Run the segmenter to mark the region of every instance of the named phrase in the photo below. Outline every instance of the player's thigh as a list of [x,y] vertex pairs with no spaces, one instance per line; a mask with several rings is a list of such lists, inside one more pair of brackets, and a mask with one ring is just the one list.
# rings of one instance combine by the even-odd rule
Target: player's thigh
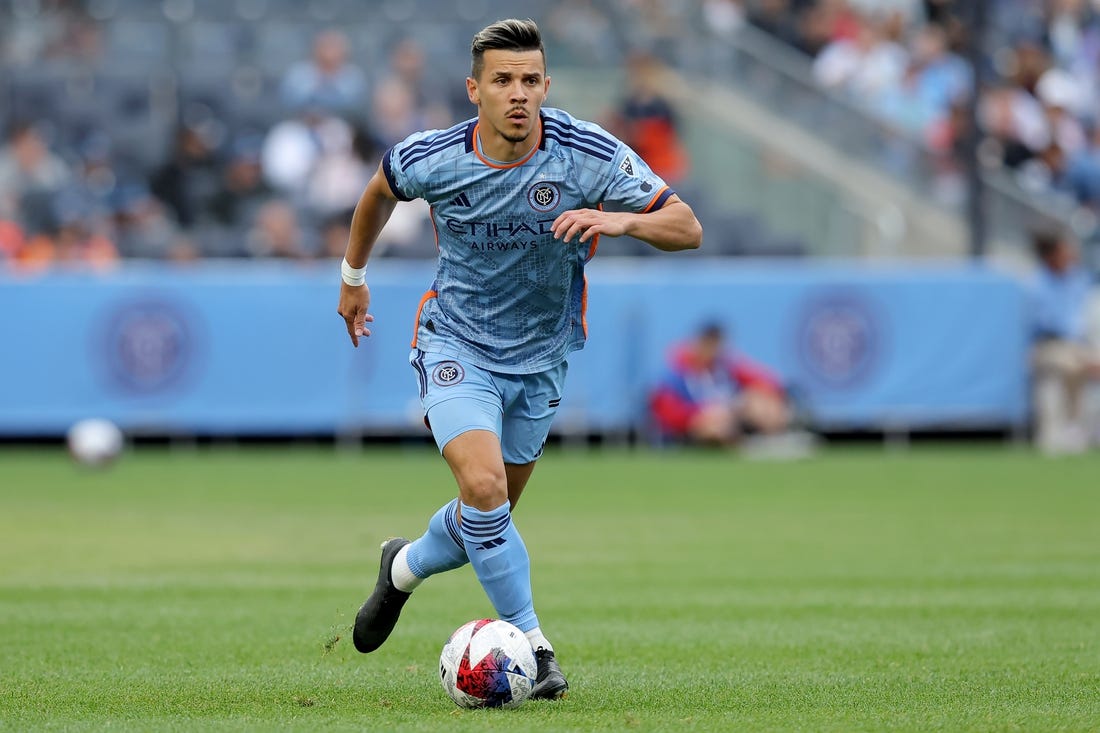
[[502,432],[502,394],[490,373],[474,365],[440,355],[413,350],[410,356],[410,362],[417,374],[420,391],[420,397],[426,420],[441,453],[450,442],[463,433],[477,430],[492,433],[498,443]]
[[558,366],[536,374],[511,376],[506,382],[501,437],[503,459],[505,463],[519,465],[531,463],[541,456],[552,423],[562,396],[567,367],[564,362]]
[[460,497],[463,503],[483,511],[489,511],[502,505],[508,498],[507,475],[501,453],[500,441],[495,434],[484,430],[468,430],[458,435],[447,443],[442,452],[458,484]]

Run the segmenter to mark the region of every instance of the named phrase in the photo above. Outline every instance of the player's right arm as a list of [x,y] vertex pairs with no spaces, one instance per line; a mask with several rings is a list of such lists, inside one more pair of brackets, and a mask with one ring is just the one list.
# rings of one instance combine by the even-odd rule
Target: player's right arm
[[[347,263],[353,268],[365,267],[375,242],[392,213],[398,199],[391,188],[380,165],[368,183],[356,206],[351,223],[349,240],[345,256]],[[371,334],[366,324],[375,320],[368,312],[370,295],[367,285],[350,285],[342,280],[337,312],[344,318],[349,336],[354,346],[358,346],[360,337],[366,337]]]

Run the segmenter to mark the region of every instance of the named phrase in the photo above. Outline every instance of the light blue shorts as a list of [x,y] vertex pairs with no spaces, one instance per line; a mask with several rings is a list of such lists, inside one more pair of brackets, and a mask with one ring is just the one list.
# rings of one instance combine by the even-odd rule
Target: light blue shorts
[[418,378],[421,401],[429,427],[441,452],[452,439],[469,430],[486,430],[495,433],[500,440],[504,462],[510,464],[525,464],[536,460],[541,454],[560,400],[567,370],[566,363],[536,374],[518,375],[493,372],[452,357],[413,349],[409,358]]

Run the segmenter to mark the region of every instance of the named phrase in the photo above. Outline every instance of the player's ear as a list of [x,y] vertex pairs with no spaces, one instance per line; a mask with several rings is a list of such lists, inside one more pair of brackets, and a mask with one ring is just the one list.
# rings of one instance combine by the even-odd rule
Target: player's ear
[[547,75],[544,82],[544,99],[548,98],[549,90],[551,82],[551,76]]
[[466,85],[469,101],[475,105],[479,105],[480,101],[478,91],[477,81],[471,77],[466,77]]

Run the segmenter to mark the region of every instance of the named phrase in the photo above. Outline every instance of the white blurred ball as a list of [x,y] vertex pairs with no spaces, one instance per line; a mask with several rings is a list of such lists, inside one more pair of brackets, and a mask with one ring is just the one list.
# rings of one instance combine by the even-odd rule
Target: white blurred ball
[[115,424],[106,419],[83,419],[71,427],[67,435],[67,443],[70,454],[80,465],[99,466],[110,463],[119,455],[123,446],[123,434]]

